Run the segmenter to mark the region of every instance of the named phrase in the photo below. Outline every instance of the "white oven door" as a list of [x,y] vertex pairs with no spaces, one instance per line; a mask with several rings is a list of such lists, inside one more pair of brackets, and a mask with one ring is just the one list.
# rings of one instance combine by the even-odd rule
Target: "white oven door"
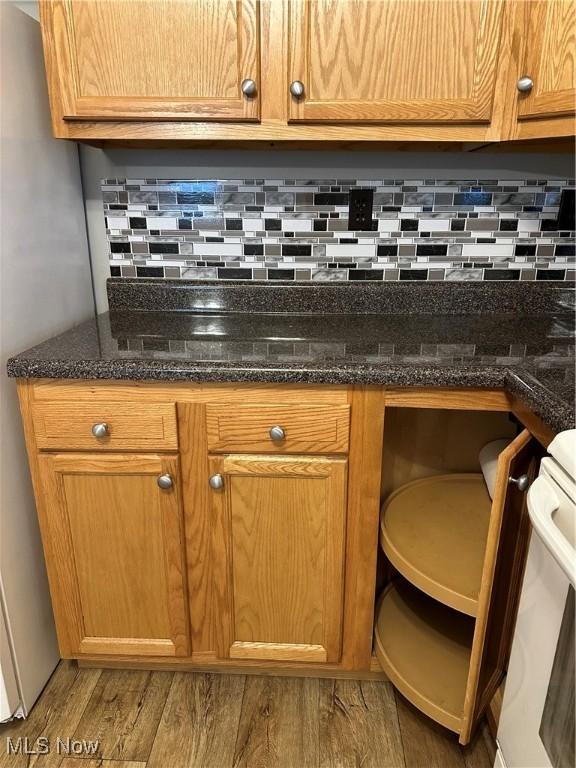
[[576,509],[573,501],[544,469],[529,490],[528,507],[533,527],[498,732],[499,758],[507,768],[575,768],[575,594],[574,587],[576,564],[574,537],[570,533],[576,519]]

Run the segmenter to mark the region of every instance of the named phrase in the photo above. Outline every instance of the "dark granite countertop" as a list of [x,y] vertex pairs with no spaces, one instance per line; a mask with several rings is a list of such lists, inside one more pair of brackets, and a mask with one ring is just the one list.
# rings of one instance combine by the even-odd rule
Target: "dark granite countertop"
[[274,314],[232,311],[226,312],[119,310],[97,317],[8,360],[9,376],[27,378],[105,379],[325,383],[335,384],[366,383],[394,386],[467,387],[505,388],[518,396],[555,431],[574,428],[574,317],[564,306],[552,308],[549,313],[523,314],[483,314],[301,314]]

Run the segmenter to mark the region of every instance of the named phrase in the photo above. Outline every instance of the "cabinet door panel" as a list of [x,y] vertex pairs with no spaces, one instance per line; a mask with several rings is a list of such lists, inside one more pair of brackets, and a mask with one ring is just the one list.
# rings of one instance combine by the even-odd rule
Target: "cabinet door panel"
[[42,4],[44,41],[49,73],[55,63],[54,80],[49,79],[53,100],[56,92],[61,100],[61,111],[63,119],[147,119],[196,120],[257,119],[259,115],[259,98],[245,98],[241,91],[242,80],[248,77],[258,81],[258,8],[255,0],[54,0]]
[[[47,498],[55,500],[48,516],[52,537],[61,539],[60,568],[63,576],[55,587],[58,593],[54,599],[58,623],[67,623],[73,653],[154,655],[163,656],[186,655],[188,648],[177,456],[98,456],[87,454],[41,456],[40,465]],[[174,482],[172,489],[162,490],[157,486],[157,476],[170,473]]]
[[530,532],[526,493],[508,480],[526,474],[531,483],[535,477],[542,449],[527,430],[523,430],[499,455],[495,483],[491,517],[484,562],[465,698],[460,740],[464,744],[468,743],[473,730],[498,689],[504,677],[512,640]]
[[313,3],[297,0],[289,4],[289,80],[302,80],[306,89],[302,100],[290,99],[289,119],[318,121],[437,122],[481,122],[490,120],[497,68],[503,4],[500,0],[357,0],[318,0]]
[[210,473],[224,476],[224,488],[211,494],[215,517],[214,558],[222,621],[217,630],[219,655],[232,658],[326,662],[336,662],[340,658],[343,597],[344,543],[346,498],[346,461],[342,459],[257,456],[210,457]]
[[536,0],[525,5],[524,9],[528,16],[525,56],[523,71],[518,73],[518,77],[526,75],[532,78],[534,85],[530,92],[520,95],[519,118],[560,115],[574,113],[576,100],[576,6],[572,0]]

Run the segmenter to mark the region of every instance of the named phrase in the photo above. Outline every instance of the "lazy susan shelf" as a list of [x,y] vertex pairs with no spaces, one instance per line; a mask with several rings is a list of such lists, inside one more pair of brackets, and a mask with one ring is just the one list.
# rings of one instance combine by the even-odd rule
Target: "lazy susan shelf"
[[406,484],[393,493],[384,504],[381,516],[381,544],[386,555],[397,570],[420,589],[441,602],[471,616],[476,616],[479,590],[491,509],[491,503],[482,474],[449,474],[420,479]]
[[474,628],[474,620],[431,599],[404,580],[399,578],[387,587],[378,605],[375,626],[375,653],[384,671],[400,692],[418,708],[436,721],[457,733],[461,731],[465,696]]

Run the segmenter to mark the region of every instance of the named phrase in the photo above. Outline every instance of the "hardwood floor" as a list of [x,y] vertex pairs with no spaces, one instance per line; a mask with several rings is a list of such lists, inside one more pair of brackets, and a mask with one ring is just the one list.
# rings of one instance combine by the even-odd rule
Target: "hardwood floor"
[[[345,680],[243,676],[237,675],[78,669],[74,662],[61,662],[28,719],[0,726],[0,768],[357,768],[492,768],[491,739],[481,732],[468,748],[459,747],[456,736],[430,721],[397,694],[389,683]],[[51,748],[49,754],[15,754],[8,749],[19,742],[30,750],[41,750],[47,737]],[[96,752],[76,753],[82,740],[99,742]],[[57,750],[58,737],[62,740],[60,755]]]

